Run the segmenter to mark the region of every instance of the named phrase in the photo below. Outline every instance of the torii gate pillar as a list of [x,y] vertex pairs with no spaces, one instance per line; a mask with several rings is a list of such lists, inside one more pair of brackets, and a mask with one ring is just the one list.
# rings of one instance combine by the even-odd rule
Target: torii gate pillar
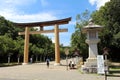
[[24,49],[24,60],[23,65],[26,64],[28,64],[28,59],[29,47],[29,27],[26,27],[25,30],[25,36]]
[[59,43],[59,29],[58,31],[59,27],[56,23],[54,32],[55,34],[55,64],[53,65],[60,65],[60,56]]

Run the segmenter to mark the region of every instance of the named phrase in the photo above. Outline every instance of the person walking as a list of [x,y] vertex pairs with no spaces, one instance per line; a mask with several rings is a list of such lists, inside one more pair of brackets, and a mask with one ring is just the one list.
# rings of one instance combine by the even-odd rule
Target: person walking
[[71,63],[72,65],[72,69],[76,68],[75,67],[75,64],[73,60]]
[[50,63],[49,64],[50,61],[47,57],[46,62],[47,66],[49,69],[49,65]]
[[70,61],[69,64],[69,69],[72,69],[72,61]]

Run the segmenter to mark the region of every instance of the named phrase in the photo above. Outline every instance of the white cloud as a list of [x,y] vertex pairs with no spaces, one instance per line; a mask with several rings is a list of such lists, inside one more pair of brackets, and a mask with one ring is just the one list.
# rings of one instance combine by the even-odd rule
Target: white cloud
[[[23,11],[19,10],[20,7],[27,6],[31,5],[31,4],[36,2],[38,0],[0,0],[0,15],[5,17],[7,19],[11,21],[20,23],[23,22],[31,22],[46,21],[59,19],[54,15],[56,13],[48,12],[41,12],[30,14],[26,13]],[[68,38],[66,41],[66,37],[70,36],[70,35],[69,33],[61,34],[60,32],[60,44],[69,45]],[[49,5],[47,1],[46,3],[46,0],[41,0],[41,4],[43,7]],[[51,38],[52,41],[55,42],[54,39],[54,34],[45,34],[50,37],[48,38]],[[69,23],[72,24],[74,23]],[[53,28],[52,26],[51,28]]]
[[22,14],[18,13],[14,10],[10,9],[12,10],[6,9],[2,10],[4,11],[0,11],[0,15],[5,17],[5,18],[14,22],[32,22],[45,21],[57,19],[57,17],[56,17],[51,13],[43,13],[29,14]]
[[0,4],[2,4],[2,6],[5,5],[3,6],[7,6],[6,7],[11,5],[12,6],[27,5],[29,5],[34,3],[38,0],[0,0],[1,3]]
[[105,3],[111,0],[89,0],[90,4],[92,5],[96,5],[97,10],[98,9],[102,6],[104,6]]
[[[25,14],[24,11],[19,10],[20,5],[21,7],[25,5],[29,5],[36,2],[38,0],[13,0],[15,1],[11,0],[0,0],[1,4],[0,2],[0,15],[3,16],[7,19],[14,22],[29,22],[42,21],[53,20],[58,18],[56,17],[50,12],[43,12],[32,14]],[[41,0],[42,3],[40,4],[45,5],[48,3],[44,1],[46,0]]]

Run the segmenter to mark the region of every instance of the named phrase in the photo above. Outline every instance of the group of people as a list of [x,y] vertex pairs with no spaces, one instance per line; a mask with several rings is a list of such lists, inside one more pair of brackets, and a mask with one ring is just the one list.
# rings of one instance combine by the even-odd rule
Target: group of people
[[[74,61],[70,61],[69,64],[69,68],[71,69],[75,69],[75,62]],[[49,64],[50,61],[47,57],[46,62],[46,64],[49,69],[50,62]]]
[[70,61],[69,64],[69,68],[71,69],[75,69],[75,65],[74,61]]

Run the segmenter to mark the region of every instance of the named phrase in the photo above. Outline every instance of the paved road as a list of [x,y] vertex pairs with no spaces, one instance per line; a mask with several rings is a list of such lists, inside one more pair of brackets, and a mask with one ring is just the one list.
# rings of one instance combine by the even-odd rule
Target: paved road
[[[79,72],[81,71],[77,70],[68,70],[67,72],[66,67],[67,66],[55,66],[54,67],[53,62],[51,62],[50,68],[47,68],[46,64],[44,63],[39,63],[26,65],[22,65],[10,67],[0,67],[0,80],[104,80],[104,76],[95,74],[83,74]],[[110,76],[109,75],[108,80],[120,80],[120,76]]]

